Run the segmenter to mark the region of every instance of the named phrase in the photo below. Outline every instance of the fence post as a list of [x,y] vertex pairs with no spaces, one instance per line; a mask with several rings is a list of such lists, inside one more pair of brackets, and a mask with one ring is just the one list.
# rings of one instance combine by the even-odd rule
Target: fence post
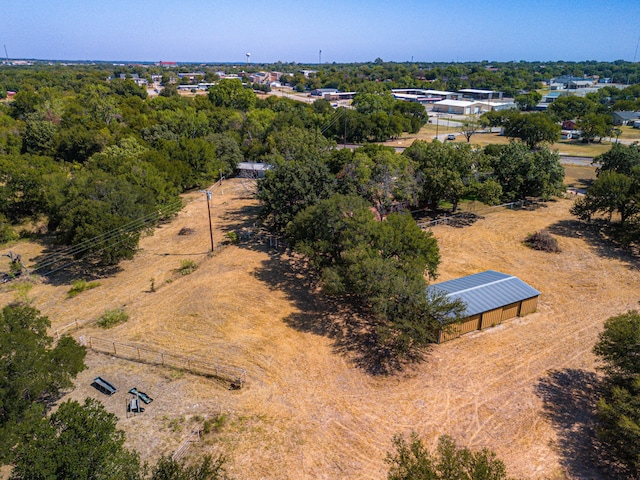
[[138,357],[139,361],[141,359],[140,356],[140,350],[141,349],[137,348]]
[[113,343],[114,355],[117,355],[116,349],[116,345],[114,341]]
[[165,354],[161,353],[161,362],[164,367],[164,355]]

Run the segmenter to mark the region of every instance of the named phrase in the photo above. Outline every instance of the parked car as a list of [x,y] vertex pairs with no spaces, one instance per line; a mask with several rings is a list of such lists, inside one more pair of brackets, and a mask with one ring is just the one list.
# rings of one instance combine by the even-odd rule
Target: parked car
[[447,136],[447,140],[452,141],[456,139],[456,135],[454,134],[448,134]]

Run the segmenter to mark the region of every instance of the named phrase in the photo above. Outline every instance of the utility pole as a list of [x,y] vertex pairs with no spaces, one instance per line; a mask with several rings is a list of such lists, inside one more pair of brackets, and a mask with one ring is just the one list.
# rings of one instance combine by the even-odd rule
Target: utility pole
[[206,190],[200,190],[201,193],[206,193],[207,203],[208,218],[210,234],[211,247],[211,251],[213,254],[214,250],[214,243],[212,229],[211,215],[210,208],[210,200],[213,193],[212,191]]
[[347,130],[347,116],[346,109],[344,109],[344,147],[346,148]]

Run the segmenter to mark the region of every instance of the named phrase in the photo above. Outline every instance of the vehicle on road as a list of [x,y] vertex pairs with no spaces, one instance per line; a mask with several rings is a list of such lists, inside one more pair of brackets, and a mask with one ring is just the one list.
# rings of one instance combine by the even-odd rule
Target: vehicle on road
[[456,139],[456,135],[454,134],[448,134],[446,139],[450,141],[452,141]]

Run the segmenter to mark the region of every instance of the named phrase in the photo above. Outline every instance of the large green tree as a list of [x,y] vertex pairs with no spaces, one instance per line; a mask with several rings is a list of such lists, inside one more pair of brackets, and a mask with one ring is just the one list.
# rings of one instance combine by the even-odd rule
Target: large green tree
[[587,143],[592,141],[598,136],[600,143],[603,138],[611,135],[613,127],[613,122],[611,116],[606,114],[588,113],[577,121],[577,128],[580,129],[582,140]]
[[75,176],[68,188],[65,203],[59,207],[50,220],[50,227],[55,228],[62,242],[69,245],[80,245],[76,256],[97,255],[103,264],[114,264],[125,258],[131,258],[136,250],[141,232],[153,226],[159,218],[154,214],[158,212],[159,206],[151,190],[130,183],[122,177],[110,175],[99,169],[83,172]]
[[322,159],[318,159],[302,162],[291,160],[276,160],[272,167],[258,183],[258,197],[263,205],[262,215],[271,223],[276,230],[283,231],[296,214],[323,199],[327,198],[335,192],[335,179],[331,174],[326,163]]
[[242,84],[240,80],[230,79],[219,81],[213,86],[209,90],[208,96],[213,105],[219,107],[231,108],[246,111],[251,109],[256,104],[256,96],[250,88],[245,88]]
[[429,298],[426,294],[425,274],[435,277],[439,258],[437,243],[431,235],[420,230],[410,214],[392,213],[383,221],[376,221],[366,200],[356,196],[335,195],[300,212],[289,225],[287,232],[295,248],[306,256],[320,273],[323,287],[328,294],[341,296],[356,301],[369,312],[375,326],[380,346],[394,355],[403,356],[435,341],[438,330],[444,322],[456,321],[464,308],[461,304]]
[[514,99],[519,109],[525,111],[529,111],[533,110],[540,101],[542,99],[542,95],[537,91],[533,91],[522,94],[517,95]]
[[487,449],[476,451],[458,447],[453,439],[447,436],[441,436],[435,453],[430,453],[416,433],[412,433],[408,442],[404,436],[396,435],[393,439],[394,452],[388,453],[385,462],[390,465],[387,476],[387,480],[507,480],[505,464],[497,457],[495,453]]
[[73,378],[85,368],[84,363],[85,349],[77,344],[70,336],[62,337],[54,346],[52,337],[47,336],[47,329],[50,325],[48,318],[43,316],[34,308],[23,304],[14,304],[4,307],[0,313],[0,460],[7,460],[6,455],[11,453],[17,427],[24,421],[28,411],[38,405],[43,407],[58,396],[61,390],[71,387]]
[[603,171],[589,188],[585,196],[577,199],[570,212],[584,220],[590,220],[592,216],[598,213],[607,214],[610,222],[614,213],[619,213],[622,225],[634,215],[640,212],[640,168],[638,168],[637,175],[629,176],[613,171]]
[[512,142],[508,145],[499,149],[496,155],[489,156],[489,163],[493,170],[493,178],[501,185],[503,193],[503,200],[508,201],[523,199],[527,197],[540,197],[547,199],[564,192],[564,170],[560,163],[558,152],[552,152],[546,148],[532,152],[523,143]]
[[594,353],[602,360],[605,379],[603,388],[604,392],[598,403],[597,413],[598,419],[597,436],[606,446],[604,453],[622,464],[627,470],[628,478],[640,478],[640,314],[636,311],[629,311],[606,320],[604,327],[594,348]]
[[548,110],[549,114],[562,121],[567,120],[580,119],[591,113],[596,113],[597,105],[592,101],[586,98],[573,95],[568,95],[566,96],[561,96],[549,105]]
[[114,414],[107,412],[102,404],[96,400],[87,398],[82,405],[72,400],[62,403],[56,411],[48,417],[38,419],[34,418],[25,426],[22,437],[15,451],[14,468],[10,480],[51,480],[55,479],[84,480],[110,479],[115,480],[137,480],[141,478],[141,467],[137,453],[131,452],[124,447],[125,437],[124,432],[116,428],[117,418]]
[[507,137],[516,138],[520,139],[530,149],[534,149],[543,143],[555,143],[560,137],[561,127],[552,120],[550,116],[545,113],[530,113],[516,116],[515,115],[509,116],[504,126],[504,132]]
[[412,160],[421,174],[421,199],[434,209],[443,199],[452,202],[454,212],[460,200],[469,191],[469,187],[475,180],[474,172],[478,172],[479,156],[468,144],[442,143],[436,140],[430,143],[422,141],[416,141],[402,153]]

